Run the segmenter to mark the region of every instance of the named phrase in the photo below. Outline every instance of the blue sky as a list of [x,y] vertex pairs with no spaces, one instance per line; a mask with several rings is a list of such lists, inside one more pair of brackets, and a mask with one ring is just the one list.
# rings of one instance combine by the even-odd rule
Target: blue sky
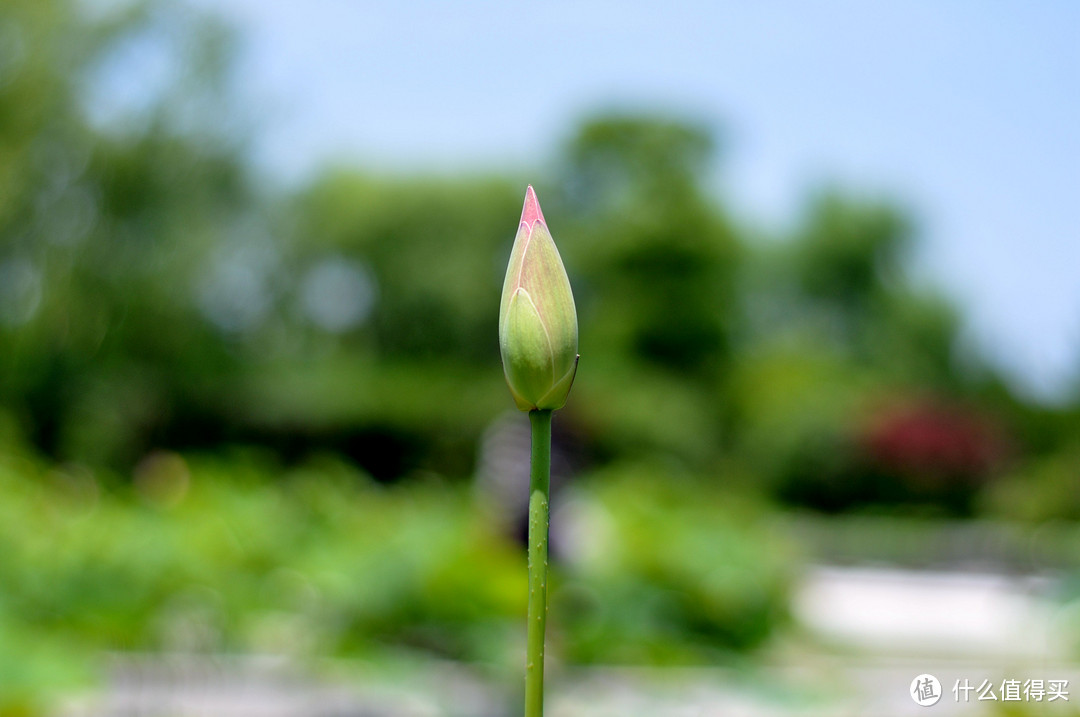
[[891,195],[913,210],[920,228],[919,279],[940,287],[960,302],[969,321],[968,338],[986,347],[1028,393],[1050,399],[1080,373],[1080,65],[1080,3],[834,2],[682,3],[582,2],[415,2],[200,0],[237,24],[242,34],[240,81],[263,116],[254,142],[259,162],[284,177],[299,178],[325,161],[348,159],[380,168],[543,170],[563,137],[583,115],[610,106],[670,111],[714,124],[726,144],[717,184],[735,210],[762,227],[779,229],[792,221],[810,190],[835,185],[869,196]]

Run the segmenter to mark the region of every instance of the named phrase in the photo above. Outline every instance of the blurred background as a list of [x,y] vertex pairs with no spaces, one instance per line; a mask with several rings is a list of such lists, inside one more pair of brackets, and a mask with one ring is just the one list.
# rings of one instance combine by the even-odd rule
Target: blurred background
[[1079,10],[1069,3],[1018,6],[688,5],[665,9],[600,2],[469,6],[428,4],[7,0],[0,6],[0,715],[516,715],[524,650],[527,423],[504,387],[496,338],[499,294],[526,184],[535,185],[574,286],[580,321],[581,370],[567,407],[556,415],[548,707],[552,715],[917,714],[910,680],[932,672],[943,684],[939,712],[1068,715],[1071,701],[964,702],[957,680],[1080,680],[1080,246],[1075,213],[1080,162]]

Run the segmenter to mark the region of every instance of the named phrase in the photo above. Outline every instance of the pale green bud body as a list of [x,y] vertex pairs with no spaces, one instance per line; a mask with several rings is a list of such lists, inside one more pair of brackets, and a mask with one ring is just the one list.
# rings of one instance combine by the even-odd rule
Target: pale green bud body
[[521,221],[511,254],[504,283],[500,308],[499,337],[505,377],[516,404],[521,410],[558,409],[564,405],[575,377],[578,359],[578,333],[576,309],[569,281],[559,253],[548,230],[533,190],[528,187]]

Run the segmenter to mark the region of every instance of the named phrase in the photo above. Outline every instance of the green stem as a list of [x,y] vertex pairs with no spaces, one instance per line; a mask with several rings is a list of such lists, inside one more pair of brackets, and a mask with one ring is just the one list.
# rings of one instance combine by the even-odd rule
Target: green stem
[[525,708],[525,717],[543,717],[544,647],[547,610],[547,581],[551,431],[551,410],[532,410],[529,415],[532,428],[528,544],[529,595],[528,604]]

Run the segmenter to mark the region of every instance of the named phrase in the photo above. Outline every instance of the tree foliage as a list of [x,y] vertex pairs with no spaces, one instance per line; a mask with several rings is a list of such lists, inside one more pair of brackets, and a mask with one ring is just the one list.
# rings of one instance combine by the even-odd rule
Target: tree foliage
[[[0,405],[18,419],[39,449],[56,458],[128,470],[153,448],[212,449],[231,444],[263,445],[289,462],[323,450],[342,452],[385,481],[420,470],[464,478],[471,472],[478,436],[508,401],[498,368],[496,306],[523,183],[493,174],[462,177],[386,176],[347,166],[329,167],[295,190],[274,192],[254,178],[238,130],[248,121],[232,102],[228,31],[182,5],[147,3],[95,11],[62,0],[18,1],[0,8]],[[1026,405],[960,339],[961,316],[943,297],[912,282],[909,272],[916,229],[905,211],[886,202],[824,191],[790,231],[764,239],[741,224],[707,186],[720,143],[708,128],[668,117],[624,115],[594,116],[572,132],[550,174],[536,181],[573,282],[581,321],[581,374],[566,416],[591,461],[660,455],[706,475],[758,475],[757,484],[775,487],[800,480],[806,466],[858,482],[871,472],[903,485],[901,468],[868,464],[864,438],[879,417],[917,402],[998,426],[1001,462],[982,468],[975,486],[1026,454],[1051,454],[1075,421],[1075,410],[1057,414]]]

